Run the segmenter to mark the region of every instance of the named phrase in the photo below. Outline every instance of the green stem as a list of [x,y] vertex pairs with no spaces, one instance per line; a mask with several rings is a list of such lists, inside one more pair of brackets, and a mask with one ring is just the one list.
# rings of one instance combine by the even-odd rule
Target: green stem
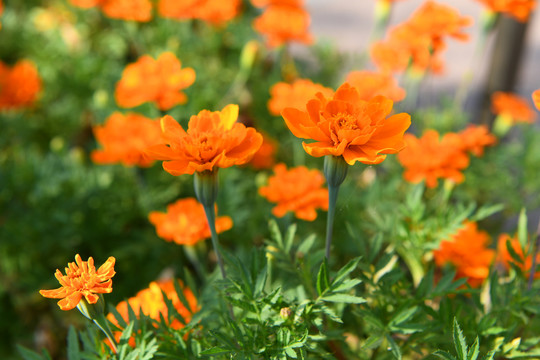
[[332,238],[335,209],[337,201],[339,186],[340,185],[336,186],[328,185],[329,195],[329,203],[327,219],[326,236],[326,246],[325,255],[328,260],[330,256],[330,251]]
[[213,246],[221,272],[223,279],[227,278],[226,277],[226,273],[223,261],[220,254],[218,238],[215,226],[215,209],[213,205],[209,206],[203,205],[205,212],[208,224],[210,228],[211,234],[211,238]]
[[114,336],[109,326],[108,321],[105,316],[104,314],[98,314],[93,320],[93,321],[100,329],[106,336],[109,340],[113,349],[114,353],[117,353],[117,345],[118,345]]

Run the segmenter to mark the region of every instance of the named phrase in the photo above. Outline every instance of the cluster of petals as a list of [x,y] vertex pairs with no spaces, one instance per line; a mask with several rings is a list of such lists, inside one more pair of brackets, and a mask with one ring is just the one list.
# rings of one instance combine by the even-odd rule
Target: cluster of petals
[[276,140],[263,133],[261,133],[263,137],[263,141],[261,146],[257,152],[254,155],[249,164],[254,168],[259,170],[264,169],[268,169],[275,165],[275,157],[278,145]]
[[357,89],[345,83],[339,87],[331,98],[327,98],[320,92],[302,108],[287,108],[282,111],[282,115],[289,129],[297,137],[316,141],[309,143],[303,142],[303,146],[306,152],[312,156],[319,157],[327,155],[342,156],[349,165],[353,165],[357,161],[367,164],[379,164],[386,158],[386,154],[397,153],[405,147],[403,135],[411,123],[410,115],[403,113],[397,114],[387,117],[392,111],[393,101],[383,96],[377,96],[368,101],[362,100]]
[[147,102],[154,102],[160,110],[167,110],[179,104],[184,104],[187,100],[187,96],[181,91],[192,85],[195,80],[195,71],[191,68],[182,68],[180,60],[171,52],[164,52],[156,60],[148,55],[143,55],[134,63],[127,65],[122,74],[122,78],[116,85],[115,97],[117,102],[120,107],[127,108],[135,107]]
[[403,100],[406,95],[406,91],[397,84],[397,82],[391,74],[375,71],[364,70],[362,71],[351,71],[347,76],[345,81],[356,88],[360,95],[360,99],[368,101],[378,95],[384,96],[395,102]]
[[495,257],[495,251],[489,248],[490,238],[488,234],[484,231],[478,230],[476,222],[465,222],[463,227],[449,239],[441,242],[439,248],[433,252],[435,261],[438,266],[443,266],[448,263],[452,264],[456,269],[456,278],[468,278],[469,285],[473,287],[478,287],[488,277],[490,266]]
[[268,102],[268,107],[269,111],[272,115],[279,116],[284,109],[288,107],[304,109],[308,101],[315,97],[316,94],[320,92],[326,97],[331,97],[334,93],[333,89],[329,88],[317,83],[313,83],[310,79],[296,79],[293,83],[279,82],[273,85],[270,89],[271,98]]
[[466,129],[462,130],[459,134],[461,138],[462,147],[464,151],[469,152],[478,157],[483,155],[485,147],[494,145],[497,141],[497,138],[491,133],[486,125],[476,125],[470,124]]
[[494,114],[501,116],[508,122],[512,124],[518,122],[533,123],[535,119],[536,114],[527,101],[522,97],[512,93],[504,92],[494,92],[491,98],[491,109]]
[[[501,265],[506,269],[510,269],[510,263],[515,263],[522,271],[528,275],[532,268],[533,258],[529,248],[523,249],[517,237],[513,237],[508,234],[501,234],[499,237],[497,247],[497,263]],[[509,245],[515,254],[519,257],[520,261],[516,261],[510,254],[508,247]],[[540,264],[540,254],[536,254],[536,264]],[[535,278],[540,278],[540,272],[535,272]]]
[[78,7],[87,9],[98,6],[106,16],[110,18],[130,21],[145,22],[150,21],[152,17],[152,3],[148,0],[70,0],[71,4]]
[[378,68],[386,72],[403,72],[410,66],[418,72],[429,70],[435,73],[442,72],[442,62],[439,57],[445,46],[444,37],[452,37],[459,40],[467,40],[468,36],[463,31],[464,27],[471,25],[472,19],[468,17],[464,17],[451,7],[431,1],[427,1],[405,22],[390,30],[387,39],[374,43],[370,51],[372,59]]
[[292,211],[297,218],[309,221],[315,220],[317,216],[316,209],[328,210],[328,189],[322,187],[325,181],[323,174],[319,170],[313,169],[309,169],[303,166],[287,169],[284,163],[279,163],[274,168],[275,175],[268,178],[268,185],[259,188],[259,194],[264,197],[270,202],[278,204],[272,209],[272,213],[277,217],[281,217],[285,216],[287,212]]
[[300,42],[308,45],[313,42],[313,36],[309,33],[310,17],[301,0],[252,0],[252,4],[257,7],[265,7],[264,12],[253,21],[253,28],[258,32],[267,37],[267,44],[271,47],[276,47],[292,41]]
[[[211,232],[207,222],[203,206],[194,198],[185,198],[168,205],[166,212],[160,212],[154,211],[149,214],[149,220],[156,228],[157,235],[167,241],[171,241],[181,245],[193,245],[210,237]],[[217,233],[229,230],[233,225],[232,219],[227,216],[217,217],[215,225]]]
[[103,149],[93,151],[90,156],[94,162],[100,164],[108,164],[121,163],[126,166],[130,166],[134,165],[144,167],[150,166],[154,161],[146,155],[145,150],[150,146],[161,143],[161,129],[159,121],[150,119],[142,115],[134,113],[123,114],[119,112],[114,112],[106,121],[104,125],[93,127],[93,131],[97,141]]
[[534,104],[536,108],[536,109],[540,111],[540,89],[537,89],[539,90],[535,90],[532,94],[532,97]]
[[19,60],[12,68],[0,61],[0,110],[18,109],[32,105],[35,101],[42,88],[42,82],[36,67],[31,61],[25,60]]
[[163,160],[163,168],[172,175],[177,176],[184,174],[192,174],[196,172],[212,171],[218,168],[225,168],[235,165],[242,165],[248,163],[260,147],[263,141],[263,136],[253,128],[249,128],[242,124],[237,122],[239,109],[237,105],[230,104],[220,111],[211,112],[207,110],[203,110],[190,118],[187,131],[183,129],[181,125],[168,115],[161,119],[162,134],[165,143],[151,147],[147,152],[153,159]]
[[174,0],[160,0],[158,4],[158,12],[160,16],[177,20],[181,20],[196,19],[205,21],[217,25],[225,23],[235,18],[238,14],[241,3],[241,0],[229,0],[225,1],[221,0],[187,0],[182,1]]
[[61,299],[58,304],[61,310],[70,310],[76,307],[84,296],[88,304],[95,304],[99,298],[99,294],[112,293],[112,282],[111,278],[115,275],[114,267],[115,261],[115,257],[109,257],[105,263],[96,270],[92,256],[87,261],[83,261],[78,253],[75,257],[75,262],[68,263],[68,267],[65,268],[65,276],[61,271],[57,269],[55,275],[61,286],[60,288],[51,290],[40,290],[41,295],[48,298]]
[[536,7],[536,0],[476,0],[483,4],[492,12],[501,13],[506,14],[515,18],[521,22],[525,22],[528,20],[531,13]]
[[432,188],[437,186],[439,178],[451,180],[456,183],[460,183],[464,180],[464,176],[462,172],[469,164],[469,158],[466,152],[460,135],[456,133],[448,133],[441,137],[437,131],[433,130],[427,130],[420,139],[411,134],[406,134],[404,138],[407,145],[405,149],[398,154],[398,160],[405,169],[403,176],[408,181],[412,183],[418,183],[425,179],[426,186]]

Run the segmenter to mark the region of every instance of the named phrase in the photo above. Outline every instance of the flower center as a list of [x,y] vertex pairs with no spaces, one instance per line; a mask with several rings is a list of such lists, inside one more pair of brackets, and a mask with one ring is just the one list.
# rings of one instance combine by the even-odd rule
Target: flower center
[[350,130],[354,130],[358,129],[358,126],[356,117],[351,114],[345,113],[339,113],[334,116],[334,121],[338,128],[343,129]]

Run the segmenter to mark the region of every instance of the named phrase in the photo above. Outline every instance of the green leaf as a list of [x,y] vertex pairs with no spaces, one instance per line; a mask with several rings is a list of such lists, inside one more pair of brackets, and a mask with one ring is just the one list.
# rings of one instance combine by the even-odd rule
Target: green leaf
[[356,258],[351,260],[343,267],[339,270],[335,278],[332,283],[332,285],[338,284],[343,280],[353,271],[357,268],[358,264],[361,259],[362,258],[358,257]]
[[256,297],[260,294],[261,294],[266,284],[268,273],[267,269],[267,265],[265,265],[258,275],[255,284],[254,293],[254,297]]
[[439,350],[433,354],[445,360],[456,360],[456,358],[452,355],[447,352]]
[[187,311],[192,314],[193,312],[189,303],[185,296],[184,291],[184,290],[180,285],[180,281],[174,278],[173,282],[175,290],[179,299]]
[[17,345],[17,348],[24,360],[43,360],[44,358],[39,354],[35,352],[25,348],[19,345]]
[[453,327],[453,339],[457,354],[459,360],[467,360],[467,346],[465,338],[456,318],[454,318]]
[[364,303],[367,301],[363,298],[352,295],[339,293],[337,294],[332,294],[326,295],[321,298],[323,301],[339,303],[350,303],[357,304]]
[[269,229],[271,237],[282,250],[283,248],[283,239],[281,233],[281,232],[277,223],[273,218],[269,222]]
[[473,216],[470,217],[470,221],[477,221],[482,220],[504,209],[504,205],[502,204],[494,204],[496,205],[483,206],[478,209]]
[[426,297],[432,292],[434,280],[434,267],[431,267],[426,274],[422,279],[417,288],[417,292],[419,297],[422,298]]
[[526,212],[525,208],[522,208],[520,212],[519,218],[518,221],[518,239],[522,249],[525,249],[527,246],[528,235],[527,224],[528,221]]
[[362,282],[360,279],[349,279],[344,281],[340,284],[336,284],[338,285],[332,284],[332,285],[330,289],[332,292],[342,292],[350,289],[354,287]]
[[297,253],[306,254],[308,254],[316,239],[316,235],[314,234],[313,234],[309,236],[304,240],[302,242],[299,246],[297,250]]
[[68,331],[67,342],[67,356],[68,360],[80,360],[80,352],[79,343],[76,331],[74,327],[70,326]]
[[388,333],[386,336],[386,338],[387,340],[390,345],[390,350],[395,359],[401,360],[402,358],[402,356],[400,348],[394,340]]
[[392,319],[389,324],[391,326],[397,326],[402,323],[407,321],[409,319],[417,312],[418,308],[419,307],[413,306],[415,307],[408,308],[400,312],[393,318]]
[[201,352],[200,355],[206,356],[210,356],[226,354],[229,354],[233,351],[219,347],[214,347],[209,349],[208,349]]
[[284,250],[285,250],[287,254],[289,254],[292,248],[293,242],[297,227],[296,224],[292,224],[292,225],[288,227],[285,236]]
[[324,258],[319,270],[317,278],[317,284],[316,282],[317,290],[320,297],[325,291],[325,290],[329,288],[329,278],[327,268],[327,262],[326,258]]
[[297,358],[297,354],[295,350],[292,348],[285,348],[285,353],[286,353],[288,357],[295,359]]
[[478,358],[479,354],[479,341],[478,336],[477,336],[471,348],[469,348],[467,355],[467,360],[475,360]]

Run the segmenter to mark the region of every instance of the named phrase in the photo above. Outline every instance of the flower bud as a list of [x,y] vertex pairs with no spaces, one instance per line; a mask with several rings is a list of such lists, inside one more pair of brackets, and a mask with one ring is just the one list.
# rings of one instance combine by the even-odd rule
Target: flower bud
[[218,189],[218,181],[217,170],[212,171],[195,172],[194,177],[194,183],[195,193],[198,201],[205,207],[213,207],[217,197]]
[[344,180],[347,174],[348,169],[348,165],[342,156],[326,155],[324,161],[324,166],[323,171],[326,179],[329,186],[336,187],[340,186]]
[[283,307],[285,308],[281,308],[280,313],[280,317],[284,320],[288,320],[292,314],[293,313],[291,309],[288,307]]

